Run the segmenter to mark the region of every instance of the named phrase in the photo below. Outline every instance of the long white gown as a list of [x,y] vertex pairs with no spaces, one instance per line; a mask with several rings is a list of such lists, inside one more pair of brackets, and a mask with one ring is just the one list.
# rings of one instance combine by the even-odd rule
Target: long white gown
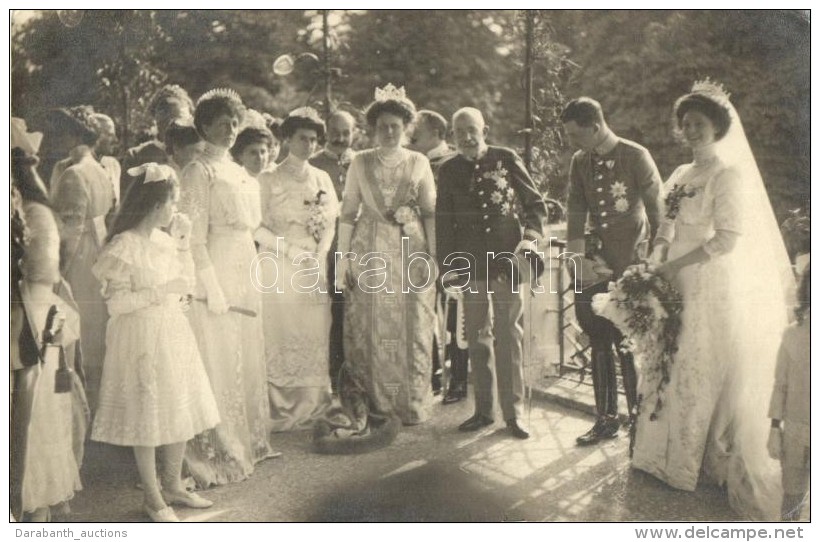
[[[281,238],[279,249],[263,246],[259,249],[271,256],[261,259],[262,285],[270,287],[262,294],[268,390],[273,432],[310,428],[324,413],[331,404],[331,386],[328,369],[331,314],[330,309],[331,298],[327,292],[323,260],[320,280],[316,272],[306,271],[302,265],[294,264],[294,255],[316,253],[319,244],[308,230],[308,221],[311,215],[310,207],[305,202],[315,201],[319,191],[323,191],[324,204],[320,206],[327,226],[322,235],[325,251],[330,247],[339,206],[333,184],[326,173],[305,162],[301,163],[291,155],[273,171],[260,175],[264,228],[276,238]],[[306,263],[315,267],[316,261]],[[322,289],[311,291],[315,285]]]
[[[228,305],[254,311],[256,317],[234,312],[216,314],[209,311],[206,303],[198,301],[192,303],[190,319],[218,406],[221,423],[214,429],[199,435],[189,443],[186,451],[185,464],[199,487],[223,484],[245,479],[252,473],[255,463],[274,454],[269,442],[268,403],[265,384],[265,366],[260,294],[251,283],[250,271],[257,254],[251,234],[260,224],[259,184],[240,166],[232,161],[226,149],[206,144],[204,153],[183,169],[180,209],[189,214],[192,220],[191,251],[198,271],[212,267]],[[205,298],[204,287],[200,283],[195,298]]]
[[[647,472],[676,488],[693,491],[702,473],[707,480],[727,487],[731,505],[746,519],[777,519],[779,515],[779,464],[766,456],[767,417],[765,399],[772,390],[776,353],[787,319],[786,307],[779,284],[768,283],[768,297],[749,264],[754,244],[764,240],[751,238],[749,207],[744,205],[751,181],[711,151],[689,164],[679,167],[665,184],[666,191],[683,184],[694,190],[694,195],[683,198],[676,219],[663,222],[657,236],[671,240],[668,257],[671,261],[703,245],[712,256],[708,261],[683,268],[674,281],[683,297],[682,326],[662,405],[655,420],[649,419],[657,400],[657,383],[642,375],[639,391],[641,400],[632,465]],[[721,230],[741,234],[736,245],[728,251],[716,241]]]

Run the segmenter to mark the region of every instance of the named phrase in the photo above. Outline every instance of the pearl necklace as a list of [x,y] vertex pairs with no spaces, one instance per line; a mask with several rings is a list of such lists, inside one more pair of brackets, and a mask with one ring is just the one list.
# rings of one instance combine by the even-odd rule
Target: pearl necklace
[[377,148],[375,153],[378,160],[386,169],[396,169],[404,160],[404,153],[401,148],[395,150],[386,156],[382,153],[380,148]]

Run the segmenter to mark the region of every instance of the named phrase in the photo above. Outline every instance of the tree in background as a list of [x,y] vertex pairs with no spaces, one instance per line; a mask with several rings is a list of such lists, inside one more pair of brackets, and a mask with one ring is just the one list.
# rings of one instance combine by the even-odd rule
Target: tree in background
[[789,208],[800,206],[809,196],[809,157],[810,37],[808,20],[794,11],[555,11],[550,13],[557,40],[569,47],[569,57],[580,66],[564,89],[567,96],[590,95],[600,100],[615,131],[646,146],[652,153],[665,179],[677,165],[689,160],[686,152],[673,136],[672,107],[675,99],[689,90],[693,81],[708,76],[723,83],[732,93],[732,99],[742,119],[776,212],[782,220]]
[[[689,157],[673,137],[671,117],[673,100],[688,90],[694,80],[709,76],[726,84],[740,113],[778,216],[784,218],[787,209],[803,206],[809,195],[810,28],[807,18],[795,11],[585,11],[537,10],[535,14],[533,173],[551,197],[564,196],[569,150],[564,147],[558,115],[565,100],[585,93],[601,100],[615,131],[648,147],[665,177]],[[42,112],[52,107],[92,103],[133,134],[146,127],[145,106],[151,90],[162,82],[179,83],[195,97],[214,86],[232,86],[249,106],[281,116],[296,106],[324,98],[314,69],[283,78],[273,74],[272,63],[281,54],[323,53],[320,11],[167,10],[163,11],[88,11],[75,27],[63,25],[54,12],[44,11],[22,24],[12,24],[12,110],[36,129]],[[523,12],[519,11],[440,10],[366,11],[330,10],[329,23],[334,101],[359,110],[371,102],[374,88],[390,82],[405,86],[416,105],[450,115],[460,106],[475,106],[486,114],[493,142],[521,149],[525,122]]]

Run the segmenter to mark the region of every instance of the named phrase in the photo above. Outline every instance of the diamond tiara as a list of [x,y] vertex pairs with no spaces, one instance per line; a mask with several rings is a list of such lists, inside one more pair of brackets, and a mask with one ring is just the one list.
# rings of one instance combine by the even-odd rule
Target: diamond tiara
[[240,96],[237,92],[232,89],[228,88],[216,88],[206,92],[198,99],[196,103],[198,105],[204,101],[219,97],[222,97],[235,100],[241,103],[242,101]]
[[404,86],[397,88],[392,83],[388,83],[384,88],[375,88],[374,97],[377,102],[382,102],[390,100],[403,101],[407,100],[406,94]]
[[727,92],[723,84],[712,81],[708,76],[705,79],[697,81],[693,84],[691,91],[694,93],[699,93],[707,96],[722,104],[729,104],[731,94]]

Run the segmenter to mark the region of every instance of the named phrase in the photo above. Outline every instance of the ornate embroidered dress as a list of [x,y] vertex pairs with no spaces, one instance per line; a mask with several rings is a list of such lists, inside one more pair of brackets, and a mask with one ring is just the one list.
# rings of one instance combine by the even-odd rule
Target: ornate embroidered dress
[[[354,224],[350,250],[358,256],[350,268],[359,280],[347,292],[344,331],[345,359],[357,381],[366,388],[375,411],[394,412],[406,424],[420,423],[428,418],[432,396],[430,379],[432,358],[431,354],[434,324],[435,277],[429,275],[435,266],[423,256],[402,262],[402,240],[404,235],[407,257],[416,252],[425,253],[428,247],[421,218],[433,217],[435,209],[435,186],[429,162],[423,154],[401,149],[388,158],[380,158],[377,150],[364,151],[356,155],[348,172],[340,222]],[[419,213],[408,223],[402,224],[389,218],[400,207],[411,203],[418,206]],[[417,286],[428,285],[418,291],[408,290],[408,281]],[[365,261],[362,257],[370,253],[376,256]]]

